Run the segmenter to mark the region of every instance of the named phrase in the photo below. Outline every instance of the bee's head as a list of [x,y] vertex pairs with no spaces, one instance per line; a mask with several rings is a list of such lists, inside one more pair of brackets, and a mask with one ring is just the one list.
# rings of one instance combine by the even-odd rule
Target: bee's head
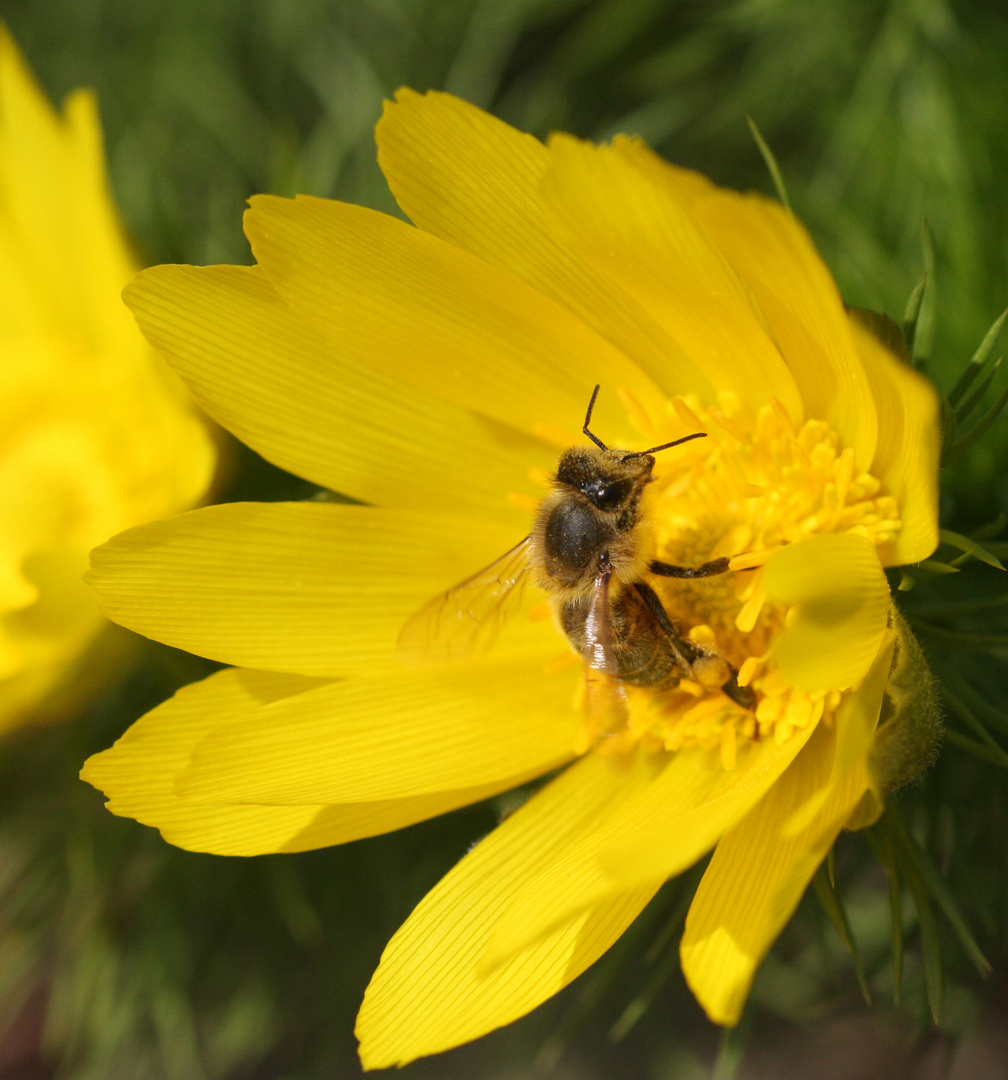
[[556,481],[583,494],[593,506],[602,511],[618,513],[635,501],[644,485],[649,482],[655,459],[647,454],[633,454],[627,451],[589,447],[573,447],[562,455],[558,463]]
[[617,512],[635,504],[644,485],[649,482],[654,464],[653,454],[696,438],[705,437],[706,432],[699,432],[641,451],[610,449],[588,428],[600,387],[596,385],[591,396],[583,427],[583,433],[594,443],[595,447],[576,447],[564,453],[559,461],[556,480],[579,491],[599,510]]

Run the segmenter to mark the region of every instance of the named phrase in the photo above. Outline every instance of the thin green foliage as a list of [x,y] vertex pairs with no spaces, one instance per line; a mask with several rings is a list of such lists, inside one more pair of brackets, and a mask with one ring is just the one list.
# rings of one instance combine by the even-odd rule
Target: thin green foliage
[[857,980],[866,1004],[870,1005],[872,1000],[870,990],[866,980],[863,966],[857,944],[850,927],[849,921],[831,876],[824,865],[817,870],[813,880],[814,892],[823,910],[852,958]]
[[781,171],[773,153],[752,117],[747,115],[746,119],[751,133],[770,174],[779,200],[790,213],[791,205]]
[[950,402],[953,406],[957,406],[971,385],[983,369],[992,353],[995,345],[1008,318],[1008,308],[993,322],[971,359],[959,376],[956,382],[947,395]]
[[917,326],[927,282],[926,273],[911,292],[906,305],[902,325],[903,334],[909,353],[913,355]]
[[892,962],[893,996],[895,1004],[899,1005],[901,996],[903,961],[903,938],[901,885],[898,867],[893,849],[891,833],[887,830],[873,826],[865,831],[865,837],[886,873],[890,914],[890,943]]
[[917,844],[910,834],[896,809],[891,806],[886,811],[884,818],[890,830],[905,876],[909,882],[916,880],[941,909],[965,953],[981,976],[989,975],[991,966],[981,950],[960,909],[956,900],[924,849]]

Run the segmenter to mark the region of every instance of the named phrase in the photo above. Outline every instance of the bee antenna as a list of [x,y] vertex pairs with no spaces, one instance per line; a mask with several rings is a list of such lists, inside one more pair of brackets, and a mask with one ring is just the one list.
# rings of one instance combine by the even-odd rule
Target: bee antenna
[[696,432],[664,444],[659,445],[643,451],[629,453],[622,458],[623,461],[634,458],[644,456],[679,445],[683,443],[707,436],[707,432]]
[[588,407],[583,427],[583,433],[593,441],[597,446],[603,450],[609,449],[600,439],[589,430],[589,424],[591,420],[593,410],[600,388],[600,384],[595,385]]

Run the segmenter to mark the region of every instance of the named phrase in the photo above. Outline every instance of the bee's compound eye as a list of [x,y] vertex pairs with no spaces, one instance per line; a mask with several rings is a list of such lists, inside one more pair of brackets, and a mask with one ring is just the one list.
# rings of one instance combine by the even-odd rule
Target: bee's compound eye
[[604,511],[613,511],[618,509],[625,503],[632,493],[634,484],[634,480],[623,480],[607,483],[599,481],[590,489],[584,492],[596,507]]
[[565,584],[575,584],[589,567],[598,551],[607,541],[607,533],[597,516],[591,509],[574,500],[565,500],[554,507],[547,519],[544,532],[544,547],[550,566],[550,574]]

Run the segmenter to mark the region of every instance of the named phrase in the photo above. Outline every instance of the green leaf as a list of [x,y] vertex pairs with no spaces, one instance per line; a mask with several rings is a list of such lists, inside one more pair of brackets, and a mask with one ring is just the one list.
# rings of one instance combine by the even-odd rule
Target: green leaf
[[887,878],[891,920],[891,949],[893,965],[893,990],[894,1002],[898,1007],[901,997],[902,966],[903,954],[902,912],[900,878],[891,837],[889,832],[875,825],[863,832],[884,870]]
[[958,573],[960,568],[933,558],[924,560],[919,565],[920,569],[926,570],[935,575],[944,575]]
[[973,730],[987,746],[992,753],[999,754],[1004,758],[1004,763],[1008,766],[1008,756],[983,723],[947,683],[942,683],[941,687],[943,696],[949,708]]
[[824,863],[819,867],[813,880],[813,884],[816,896],[838,935],[844,944],[852,958],[858,983],[866,1004],[871,1005],[871,995],[864,973],[862,962],[843,906],[831,882],[831,877]]
[[912,357],[917,326],[927,281],[926,273],[910,294],[904,314],[903,323],[903,334]]
[[893,853],[897,863],[903,870],[903,875],[917,911],[925,973],[926,994],[933,1021],[939,1023],[942,998],[942,979],[941,946],[936,923],[928,894],[928,890],[912,856],[905,850],[912,844],[896,811],[890,806],[886,810],[881,820],[893,842]]
[[958,426],[954,408],[947,397],[942,397],[942,432],[941,463],[944,464],[950,452],[957,435]]
[[982,742],[977,741],[950,728],[946,727],[944,731],[944,739],[980,760],[1008,770],[1008,755],[1003,750],[992,748]]
[[946,450],[944,438],[943,446],[942,465],[947,464],[963,454],[974,445],[983,437],[998,418],[1008,401],[1008,386],[1006,386],[993,404],[973,426],[963,435],[953,440]]
[[936,869],[926,851],[916,843],[897,814],[887,809],[886,816],[889,820],[897,847],[904,857],[903,864],[908,883],[912,888],[911,879],[916,876],[929,894],[935,899],[953,930],[967,956],[982,976],[990,974],[992,968],[976,941],[948,886]]
[[955,407],[955,412],[957,423],[962,424],[978,405],[988,390],[1002,363],[1004,357],[999,357],[987,370],[972,393],[962,401],[960,405]]
[[913,358],[916,366],[920,366],[930,358],[934,335],[936,298],[935,254],[933,238],[929,224],[926,219],[922,222],[921,235],[921,242],[924,265],[924,275],[928,283],[928,288],[924,291],[915,326]]
[[962,372],[948,395],[949,400],[953,406],[957,405],[978,375],[991,354],[1008,317],[1007,308],[994,322],[985,335],[973,356]]
[[993,567],[1004,571],[1005,567],[996,557],[979,544],[976,540],[954,531],[943,528],[940,532],[941,543],[954,547]]
[[1000,535],[1008,524],[1008,516],[1000,512],[994,520],[973,530],[972,536],[974,540],[980,541],[993,539]]
[[766,142],[752,117],[746,116],[750,131],[771,176],[778,198],[788,211],[792,210],[782,175],[775,157],[769,146]]

